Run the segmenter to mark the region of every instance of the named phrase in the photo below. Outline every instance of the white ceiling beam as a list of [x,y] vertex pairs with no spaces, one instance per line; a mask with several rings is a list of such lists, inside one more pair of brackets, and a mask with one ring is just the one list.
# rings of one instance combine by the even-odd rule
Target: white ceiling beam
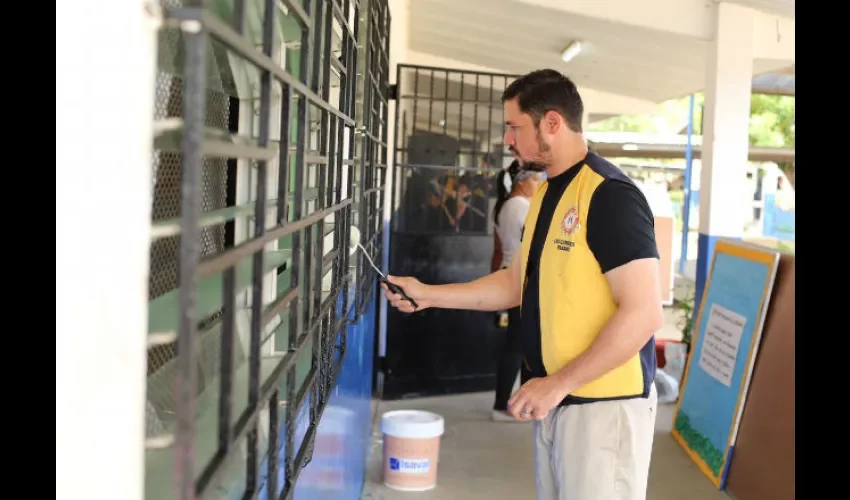
[[777,14],[788,17],[793,18],[795,17],[795,0],[723,0],[731,3],[735,3],[747,6],[760,11],[771,14]]
[[584,103],[585,113],[612,115],[653,113],[660,111],[660,107],[657,103],[650,101],[612,93],[585,87],[580,87],[579,91]]
[[[638,2],[631,0],[618,0],[614,8],[611,1],[585,0],[515,0],[518,2],[581,16],[658,31],[676,34],[707,41],[713,39],[715,31],[712,12],[719,0],[645,0]],[[793,1],[777,0],[735,0],[731,2],[755,9],[754,59],[772,59],[794,61],[795,45],[795,19],[787,14],[789,7],[793,16]]]
[[598,19],[616,23],[706,40],[710,40],[713,35],[711,12],[713,0],[646,0],[640,1],[628,0],[610,1],[588,0],[515,0],[521,3],[561,11],[575,15]]
[[[589,87],[615,94],[624,95],[651,100],[659,102],[689,92],[691,88],[701,87],[703,69],[688,70],[684,68],[680,71],[665,70],[651,71],[645,66],[639,67],[636,71],[629,74],[628,80],[624,80],[621,73],[622,68],[583,62],[576,62],[564,68],[557,53],[530,52],[523,55],[522,51],[510,50],[490,51],[486,53],[479,51],[474,44],[465,45],[449,40],[430,37],[421,41],[417,48],[428,50],[430,54],[409,51],[410,64],[432,65],[417,61],[450,61],[452,68],[474,69],[479,68],[484,71],[496,70],[512,74],[521,74],[534,69],[550,67],[562,71],[569,76],[581,87]],[[454,55],[453,59],[431,55],[431,54]],[[665,91],[671,86],[676,87],[672,95]],[[477,61],[486,65],[469,63],[466,61]],[[659,79],[663,79],[665,85],[659,86]],[[498,64],[502,64],[502,68],[494,68]],[[415,35],[411,40],[419,40]]]

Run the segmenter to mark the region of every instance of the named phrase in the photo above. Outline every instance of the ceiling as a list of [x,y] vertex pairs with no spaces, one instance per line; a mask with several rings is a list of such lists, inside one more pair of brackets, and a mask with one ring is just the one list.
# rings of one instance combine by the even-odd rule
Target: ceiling
[[[705,78],[705,58],[709,44],[708,39],[568,12],[559,8],[542,7],[522,0],[411,0],[409,4],[409,50],[435,57],[454,60],[463,65],[488,68],[494,71],[519,74],[538,68],[551,67],[565,72],[581,87],[657,103],[703,89]],[[739,3],[781,14],[793,10],[794,0],[735,0]],[[774,59],[755,59],[754,75],[765,74],[788,66],[788,62]],[[584,41],[581,56],[568,63],[561,61],[560,53],[571,39]]]
[[795,17],[795,0],[725,0],[731,3],[735,3],[746,6],[769,13],[791,17]]

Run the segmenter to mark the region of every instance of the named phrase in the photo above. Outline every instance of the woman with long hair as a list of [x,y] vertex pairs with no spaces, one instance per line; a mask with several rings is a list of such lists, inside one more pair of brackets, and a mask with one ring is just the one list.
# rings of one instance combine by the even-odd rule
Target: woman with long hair
[[[519,251],[524,223],[530,206],[530,202],[542,179],[542,173],[522,169],[518,161],[514,161],[505,173],[510,182],[504,186],[507,194],[498,200],[495,207],[496,229],[495,233],[501,254],[497,269],[509,267],[514,254]],[[497,373],[497,384],[493,412],[493,421],[517,421],[507,413],[507,404],[520,369],[522,360],[522,347],[519,326],[520,306],[507,310],[508,321],[506,341],[498,362]]]
[[[511,186],[511,179],[521,168],[518,160],[514,160],[509,167],[501,169],[496,179],[496,203],[493,210],[494,218],[494,224],[498,227],[498,215],[501,208],[510,196]],[[494,251],[491,260],[491,272],[495,272],[500,269],[503,257],[502,246],[498,231],[494,231]]]

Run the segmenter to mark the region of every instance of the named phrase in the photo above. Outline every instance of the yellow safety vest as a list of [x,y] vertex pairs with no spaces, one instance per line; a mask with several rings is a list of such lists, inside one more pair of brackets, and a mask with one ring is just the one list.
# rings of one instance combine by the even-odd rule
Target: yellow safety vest
[[[543,364],[548,374],[553,374],[584,352],[616,311],[616,306],[607,281],[586,240],[587,231],[585,227],[594,191],[606,179],[587,165],[575,166],[581,169],[567,186],[558,204],[546,237],[539,263],[539,283],[540,345]],[[639,354],[620,366],[573,392],[571,396],[590,399],[606,399],[639,396],[644,392],[644,377]],[[525,225],[521,248],[521,273],[524,293],[529,252],[542,202],[549,185],[547,180],[540,187],[532,200]]]

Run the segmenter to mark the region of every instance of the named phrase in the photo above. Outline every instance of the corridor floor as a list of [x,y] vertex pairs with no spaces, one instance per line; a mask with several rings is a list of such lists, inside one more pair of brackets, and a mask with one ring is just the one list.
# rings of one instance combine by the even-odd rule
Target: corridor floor
[[[373,433],[365,486],[362,499],[377,500],[413,499],[428,500],[489,500],[500,499],[533,500],[535,496],[533,468],[531,424],[522,423],[494,423],[490,419],[493,392],[463,395],[415,399],[379,403]],[[379,427],[380,414],[395,409],[420,409],[434,412],[445,417],[445,434],[442,438],[437,487],[433,491],[418,493],[404,493],[390,490],[381,483],[382,439]],[[714,486],[690,460],[670,435],[674,404],[659,405],[647,500],[728,500],[728,496],[716,490]]]

